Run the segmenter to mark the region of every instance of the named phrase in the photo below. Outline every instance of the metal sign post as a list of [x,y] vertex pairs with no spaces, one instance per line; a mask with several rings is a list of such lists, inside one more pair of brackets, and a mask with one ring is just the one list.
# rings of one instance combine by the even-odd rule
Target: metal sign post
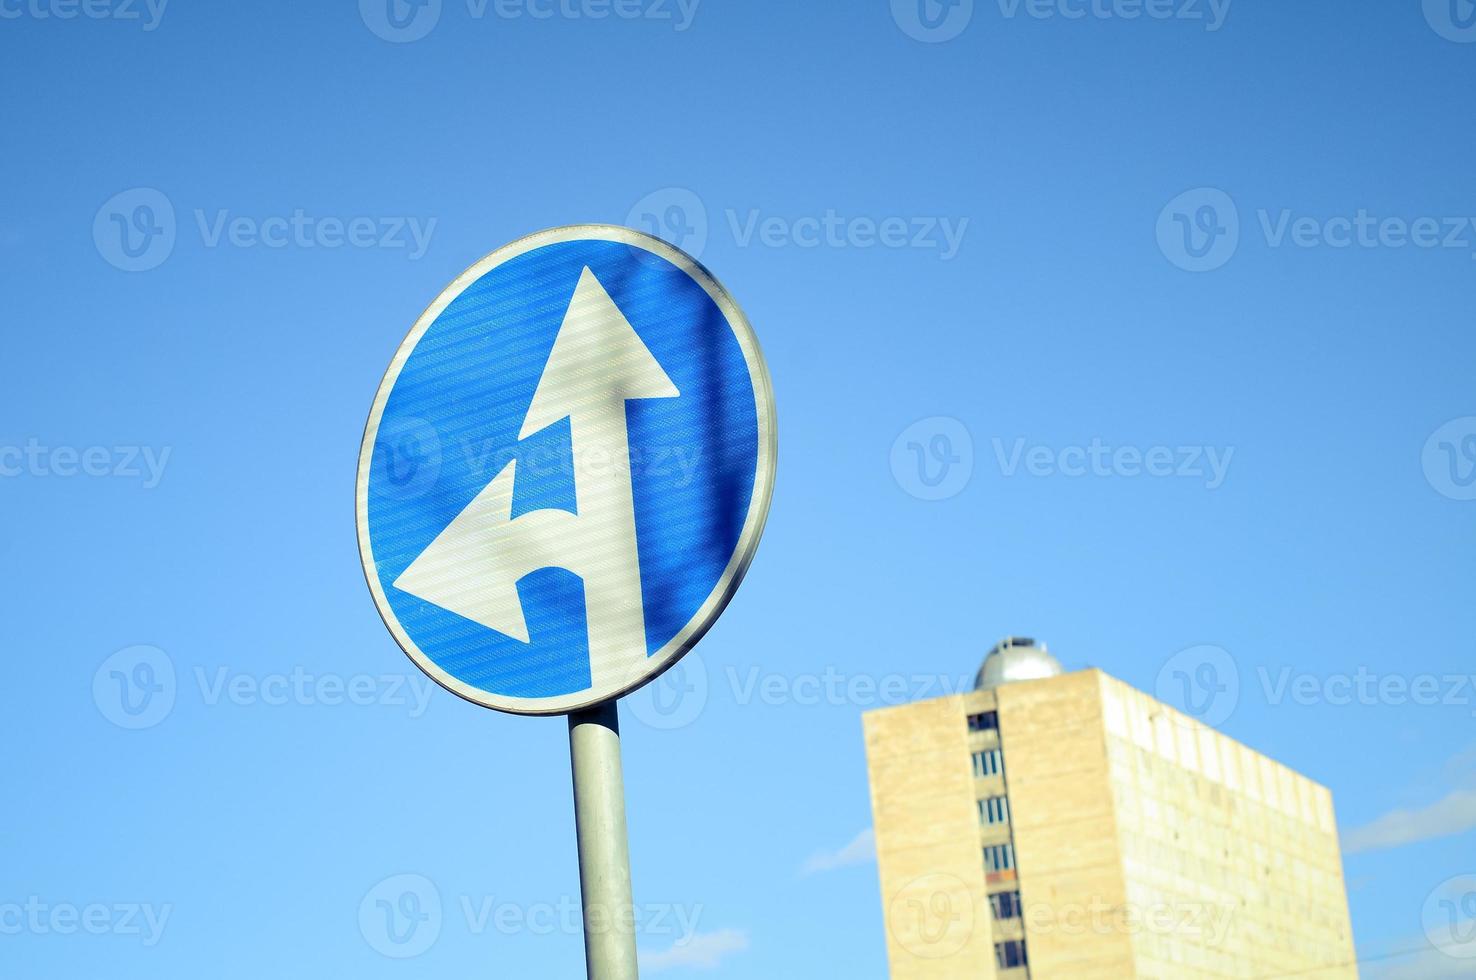
[[624,799],[617,702],[612,701],[569,715],[570,742],[587,968],[589,980],[636,980],[638,973],[634,925],[634,911]]
[[568,715],[589,976],[595,980],[634,980],[637,970],[616,700],[678,662],[705,634],[732,598],[755,553],[772,498],[777,442],[772,391],[757,339],[733,299],[702,265],[668,243],[630,229],[588,224],[542,232],[499,249],[459,276],[422,315],[396,353],[376,395],[361,448],[356,505],[361,560],[373,599],[391,634],[416,665],[451,692],[482,706],[517,714]]

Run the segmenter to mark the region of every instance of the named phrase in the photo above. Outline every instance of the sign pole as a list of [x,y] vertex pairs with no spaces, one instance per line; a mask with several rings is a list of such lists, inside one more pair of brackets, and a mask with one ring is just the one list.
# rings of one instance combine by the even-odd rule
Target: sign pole
[[623,785],[617,701],[611,700],[569,715],[570,747],[588,980],[638,980],[633,903]]

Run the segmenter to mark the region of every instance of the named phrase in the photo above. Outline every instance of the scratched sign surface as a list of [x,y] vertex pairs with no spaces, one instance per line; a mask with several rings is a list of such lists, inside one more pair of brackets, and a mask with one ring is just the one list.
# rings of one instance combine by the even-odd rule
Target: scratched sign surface
[[543,232],[494,252],[460,277],[427,309],[397,353],[376,397],[361,451],[357,506],[361,557],[378,609],[399,644],[422,669],[451,691],[487,707],[527,714],[565,713],[622,695],[657,675],[691,648],[726,606],[757,548],[773,486],[776,434],[769,378],[751,328],[727,293],[697,262],[659,239],[611,226],[578,226]]

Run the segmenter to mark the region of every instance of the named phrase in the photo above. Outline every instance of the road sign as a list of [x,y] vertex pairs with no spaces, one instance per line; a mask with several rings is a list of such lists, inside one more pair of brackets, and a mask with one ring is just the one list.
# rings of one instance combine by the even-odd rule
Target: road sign
[[572,713],[627,693],[671,666],[697,642],[727,605],[754,554],[771,499],[776,453],[774,407],[767,372],[751,327],[724,288],[698,262],[665,242],[628,229],[587,224],[541,232],[493,252],[453,282],[423,314],[397,352],[374,402],[360,456],[357,509],[360,553],[376,605],[397,642],[426,673],[456,694],[487,707],[523,714]]

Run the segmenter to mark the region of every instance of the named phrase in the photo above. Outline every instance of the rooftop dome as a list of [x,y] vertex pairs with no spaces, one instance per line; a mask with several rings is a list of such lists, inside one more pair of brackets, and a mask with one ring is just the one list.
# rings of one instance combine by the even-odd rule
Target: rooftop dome
[[986,657],[976,677],[975,690],[992,689],[1008,683],[1052,677],[1063,673],[1062,665],[1048,650],[1045,644],[1027,637],[1008,637],[996,645]]

